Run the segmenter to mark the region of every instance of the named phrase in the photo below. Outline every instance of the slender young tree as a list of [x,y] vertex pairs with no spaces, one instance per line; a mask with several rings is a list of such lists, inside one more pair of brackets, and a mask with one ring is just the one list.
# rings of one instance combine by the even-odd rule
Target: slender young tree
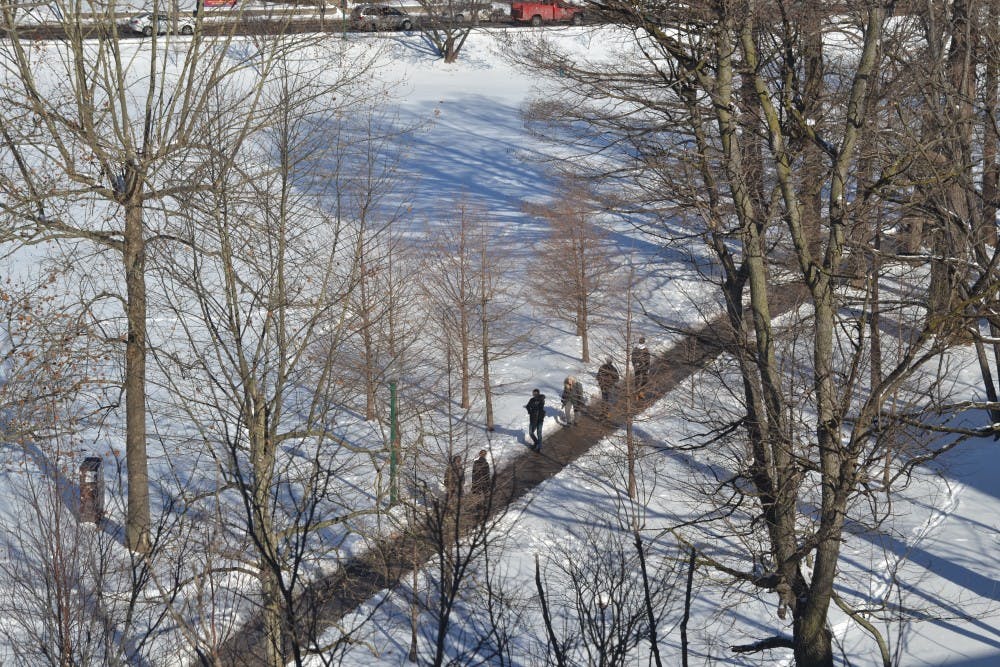
[[457,371],[459,380],[459,404],[464,410],[471,407],[471,388],[473,377],[477,318],[478,296],[478,265],[476,258],[475,218],[468,204],[459,205],[456,223],[457,229],[453,237],[441,238],[437,231],[429,230],[430,248],[423,271],[427,279],[424,285],[430,319],[439,323],[437,338],[442,349]]
[[[544,634],[548,636],[547,658],[558,665],[585,664],[606,667],[633,664],[636,649],[657,636],[655,629],[659,624],[668,624],[675,607],[678,576],[674,561],[662,558],[656,566],[646,561],[645,547],[641,540],[635,546],[628,530],[621,531],[600,526],[573,540],[572,548],[547,559],[544,569],[536,559],[536,590],[546,609]],[[566,619],[560,623],[553,621],[554,616]]]
[[574,183],[569,176],[563,176],[557,190],[557,199],[549,205],[529,207],[529,212],[544,219],[549,228],[549,234],[539,254],[540,270],[531,275],[536,282],[534,293],[553,314],[573,325],[575,334],[581,339],[581,361],[590,362],[590,329],[608,304],[602,297],[606,296],[612,267],[606,244],[606,232],[591,219],[598,202],[584,184]]
[[[435,487],[426,484],[427,473],[418,474],[412,482],[417,491],[408,508],[410,516],[410,537],[414,542],[414,563],[421,562],[427,565],[419,578],[415,577],[410,596],[413,616],[411,662],[437,666],[502,655],[503,638],[498,641],[497,629],[484,620],[482,611],[469,602],[483,596],[478,580],[489,563],[490,554],[496,555],[504,533],[500,529],[505,517],[503,491],[491,480],[484,493],[469,483],[466,458],[459,454],[458,468],[451,468],[455,453],[473,450],[475,434],[468,423],[448,414],[448,429],[424,434],[425,455],[446,470],[444,493],[438,493]],[[512,623],[507,610],[497,609],[497,599],[487,599],[486,603],[494,618],[503,624]],[[496,589],[496,595],[503,595],[502,589]],[[426,589],[419,592],[420,582]]]
[[357,283],[351,297],[355,316],[351,325],[355,333],[360,377],[358,383],[364,397],[364,414],[367,421],[387,418],[379,409],[379,393],[398,371],[402,358],[414,341],[414,333],[422,324],[414,308],[416,285],[406,279],[411,262],[394,227],[405,213],[398,200],[402,180],[397,176],[398,154],[396,147],[403,134],[392,127],[392,119],[367,106],[356,110],[353,117],[364,120],[356,126],[339,129],[336,140],[338,157],[329,187],[335,202],[337,215],[356,218],[357,229],[353,237],[356,255],[363,258],[356,277]]
[[488,431],[493,431],[495,427],[494,415],[492,365],[497,361],[515,354],[528,337],[524,332],[517,332],[513,324],[513,317],[517,307],[519,290],[512,278],[511,263],[494,226],[480,214],[476,216],[478,221],[476,231],[475,270],[477,281],[476,291],[479,326],[478,336],[483,397],[485,406],[485,426]]
[[483,213],[470,204],[461,203],[454,236],[443,240],[436,237],[429,242],[430,252],[422,270],[428,279],[424,286],[429,317],[441,322],[439,337],[440,343],[456,362],[460,385],[460,405],[465,410],[472,406],[473,384],[477,376],[481,379],[486,429],[494,430],[492,363],[514,353],[526,334],[514,332],[511,321],[517,306],[517,291],[510,280],[511,264],[509,256],[501,249],[496,228],[488,220]]
[[[168,562],[165,533],[172,532],[183,543],[193,525],[178,527],[164,515],[153,525],[151,553],[141,555],[121,548],[119,535],[107,518],[121,513],[122,463],[115,448],[107,444],[110,418],[121,391],[101,328],[72,286],[72,277],[49,266],[36,275],[22,271],[20,280],[8,280],[0,291],[0,330],[4,331],[0,367],[0,403],[7,442],[3,459],[11,489],[9,505],[23,515],[19,521],[5,523],[0,533],[4,557],[0,559],[0,608],[8,622],[0,630],[6,655],[22,664],[57,665],[93,664],[124,665],[151,661],[157,636],[177,654],[185,653],[190,645],[160,636],[169,616],[163,609],[169,597],[150,593],[156,562]],[[102,458],[94,478],[84,480],[79,466],[86,455]],[[167,565],[159,574],[173,592],[182,587]]]

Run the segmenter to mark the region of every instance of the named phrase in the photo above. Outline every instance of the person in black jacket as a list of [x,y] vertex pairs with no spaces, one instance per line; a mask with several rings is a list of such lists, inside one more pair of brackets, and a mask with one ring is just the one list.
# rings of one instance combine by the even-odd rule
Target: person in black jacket
[[537,388],[532,390],[532,395],[525,407],[529,416],[529,434],[533,443],[533,449],[540,451],[542,438],[542,429],[545,416],[545,397]]
[[445,483],[445,503],[450,508],[457,506],[461,497],[464,483],[464,473],[462,456],[456,453],[449,462],[445,472],[444,485]]
[[472,492],[475,494],[484,495],[488,493],[490,484],[490,467],[486,457],[488,451],[484,449],[479,451],[478,458],[473,462],[472,473]]
[[605,362],[599,369],[597,373],[597,382],[601,392],[603,401],[609,404],[611,397],[611,393],[620,378],[620,374],[614,365],[611,358],[607,358]]
[[620,379],[620,375],[611,358],[607,358],[605,362],[599,369],[597,373],[597,382],[601,392],[602,400],[602,413],[604,418],[608,418],[609,415],[612,392]]
[[487,449],[482,449],[473,463],[472,468],[472,473],[471,490],[476,508],[476,511],[483,517],[490,504],[490,494],[492,485],[490,471],[490,466],[487,460]]

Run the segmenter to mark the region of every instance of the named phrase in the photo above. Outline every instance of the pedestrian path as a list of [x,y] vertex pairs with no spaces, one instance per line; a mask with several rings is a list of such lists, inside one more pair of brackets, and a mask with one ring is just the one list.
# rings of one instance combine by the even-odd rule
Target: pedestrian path
[[[623,407],[637,414],[665,395],[723,351],[732,340],[725,314],[696,330],[684,332],[682,339],[667,350],[654,356],[647,385],[642,396],[631,405],[619,403],[606,420],[590,411],[583,411],[576,426],[560,429],[546,438],[539,453],[526,446],[524,453],[496,471],[492,507],[486,513],[463,512],[461,523],[464,531],[501,514],[512,504],[561,471],[602,440],[620,428]],[[395,586],[416,564],[423,565],[434,555],[433,540],[422,539],[412,531],[375,542],[364,554],[347,561],[336,573],[315,582],[296,602],[296,618],[306,620],[290,631],[297,635],[295,643],[312,645],[323,633],[380,591]],[[222,665],[259,667],[263,634],[259,618],[246,625],[225,644],[221,653]],[[797,307],[802,301],[802,290],[787,286],[772,295],[771,316],[777,317]]]

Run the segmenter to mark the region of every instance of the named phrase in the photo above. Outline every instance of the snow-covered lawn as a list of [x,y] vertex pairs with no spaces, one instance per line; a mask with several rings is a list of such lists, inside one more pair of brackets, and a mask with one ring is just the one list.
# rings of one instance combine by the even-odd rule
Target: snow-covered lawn
[[[560,145],[528,134],[521,113],[528,100],[546,95],[547,83],[503,59],[513,31],[472,34],[457,63],[446,65],[434,57],[420,34],[350,35],[351,48],[363,52],[384,47],[377,76],[386,91],[381,110],[399,129],[400,173],[407,185],[398,192],[404,224],[415,236],[429,226],[451,222],[458,203],[466,201],[503,226],[503,240],[519,263],[519,280],[529,285],[545,224],[524,212],[525,202],[543,202],[555,192],[544,158],[560,152]],[[919,471],[894,503],[892,519],[876,528],[856,526],[845,539],[840,594],[854,602],[882,605],[891,622],[883,626],[901,665],[952,665],[966,667],[1000,664],[1000,498],[996,497],[1000,461],[994,441],[973,440]],[[510,627],[520,630],[514,641],[519,664],[534,665],[546,643],[538,608],[532,603],[536,555],[556,581],[575,553],[586,553],[591,540],[616,534],[623,505],[622,439],[613,436],[509,511],[498,532],[497,558],[505,587],[519,592],[525,615]],[[594,372],[606,355],[624,365],[623,335],[626,313],[611,310],[594,319],[591,364],[580,362],[580,338],[549,313],[526,302],[520,316],[530,330],[522,349],[493,368],[496,432],[485,432],[482,403],[477,397],[463,422],[470,425],[467,451],[488,447],[493,465],[502,466],[525,451],[527,423],[524,405],[532,388],[540,388],[555,405],[565,376],[581,377],[590,395],[597,394]],[[664,561],[684,554],[666,534],[673,525],[704,512],[696,489],[727,463],[726,452],[674,451],[697,426],[688,418],[695,407],[724,393],[709,378],[699,375],[648,410],[637,423],[643,446],[639,464],[642,530]],[[721,310],[712,288],[701,279],[698,247],[684,252],[652,244],[625,221],[608,218],[615,261],[635,269],[635,297],[650,316],[633,322],[633,336],[647,335],[654,350],[664,350],[678,339],[662,332],[657,321],[678,327],[693,326]],[[750,643],[780,626],[774,598],[727,600],[727,590],[708,579],[697,581],[690,629],[693,664],[779,664],[767,654],[738,657],[729,652],[730,645]],[[350,649],[347,665],[403,665],[409,645],[410,617],[405,594],[387,590],[365,631],[364,642]],[[37,464],[43,457],[10,446],[0,469],[0,493],[8,500],[0,520],[11,527],[28,511],[25,479],[43,480]],[[152,472],[168,489],[176,476],[194,479],[206,473],[196,442],[184,442],[182,426],[159,422],[158,431],[178,436],[177,448],[154,448]],[[83,455],[100,455],[110,464],[122,462],[121,441],[103,431],[78,438],[56,460],[71,478]],[[833,622],[836,638],[851,665],[879,665],[872,640],[858,625],[835,609]],[[602,30],[563,28],[549,34],[582,54],[599,55],[614,39]],[[338,435],[351,442],[380,449],[385,435],[353,412],[338,420]],[[348,471],[341,480],[360,506],[376,496],[372,468],[343,463]],[[700,545],[720,559],[746,567],[738,542],[716,534]],[[976,396],[976,368],[971,357],[956,359],[956,395]],[[661,628],[665,664],[679,664],[680,641],[674,624]],[[331,554],[350,555],[365,547],[361,539],[330,531]],[[218,601],[215,611],[232,624],[248,611],[228,598]],[[109,532],[124,521],[120,497],[109,500]],[[635,664],[645,664],[647,648],[639,647]],[[124,560],[123,551],[115,542],[106,548]],[[675,609],[684,591],[676,589],[670,606]],[[169,317],[156,325],[161,333],[170,329]],[[162,640],[167,647],[184,642],[173,637]],[[109,498],[122,490],[109,481]],[[408,378],[402,377],[399,390],[408,392]],[[193,603],[201,591],[185,591]],[[550,418],[546,429],[561,428]],[[554,285],[559,275],[543,277]],[[124,48],[145,48],[137,41]]]

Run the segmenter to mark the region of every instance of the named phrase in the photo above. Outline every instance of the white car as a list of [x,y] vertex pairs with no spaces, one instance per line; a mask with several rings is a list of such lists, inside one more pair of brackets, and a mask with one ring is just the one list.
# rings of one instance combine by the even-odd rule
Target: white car
[[155,20],[152,13],[142,13],[134,17],[129,21],[128,26],[131,31],[148,37],[154,34],[179,33],[185,35],[193,34],[195,26],[193,16],[172,16],[161,13],[156,15]]
[[385,30],[397,30],[410,31],[413,26],[413,21],[407,13],[400,8],[383,5],[362,4],[355,7],[351,14],[351,22],[356,29],[372,31]]

